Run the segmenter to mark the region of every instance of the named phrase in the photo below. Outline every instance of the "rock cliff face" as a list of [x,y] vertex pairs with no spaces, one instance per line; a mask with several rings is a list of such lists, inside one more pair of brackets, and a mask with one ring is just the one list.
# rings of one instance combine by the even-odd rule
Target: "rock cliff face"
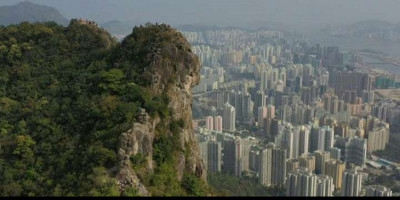
[[[199,79],[200,65],[197,57],[191,52],[189,43],[184,38],[181,34],[165,26],[165,30],[171,34],[165,34],[162,30],[147,40],[138,40],[134,33],[125,40],[129,40],[132,36],[138,43],[150,46],[148,50],[141,53],[147,57],[142,63],[143,71],[141,78],[148,84],[147,88],[157,95],[166,95],[169,100],[168,107],[172,113],[169,119],[162,119],[158,116],[152,118],[144,109],[136,123],[134,123],[131,129],[120,136],[119,141],[118,157],[120,161],[118,168],[116,177],[122,191],[127,187],[135,187],[138,191],[139,195],[147,196],[151,194],[143,184],[131,165],[129,158],[134,155],[141,154],[147,159],[145,170],[148,174],[152,174],[157,166],[153,158],[153,150],[154,140],[157,134],[156,127],[162,122],[168,124],[174,121],[183,120],[184,127],[177,133],[168,133],[171,134],[179,134],[179,147],[182,151],[175,155],[176,163],[174,167],[176,169],[178,180],[181,181],[184,173],[190,173],[206,181],[206,172],[205,167],[200,157],[199,149],[194,134],[192,124],[192,97],[191,89],[199,83]],[[170,41],[167,44],[162,42],[166,40]],[[124,41],[121,46],[124,48]]]
[[155,130],[156,124],[160,122],[159,118],[152,120],[150,118],[144,110],[142,110],[142,119],[138,123],[134,123],[132,129],[122,134],[119,139],[119,144],[118,155],[119,161],[118,165],[119,171],[116,177],[119,183],[118,183],[122,192],[128,187],[135,187],[138,191],[139,195],[144,196],[149,196],[150,194],[147,190],[145,186],[141,184],[139,179],[134,171],[129,158],[133,155],[140,153],[146,157],[148,162],[147,163],[146,170],[150,172],[153,171],[153,167],[152,156],[153,150],[152,146],[155,135]]

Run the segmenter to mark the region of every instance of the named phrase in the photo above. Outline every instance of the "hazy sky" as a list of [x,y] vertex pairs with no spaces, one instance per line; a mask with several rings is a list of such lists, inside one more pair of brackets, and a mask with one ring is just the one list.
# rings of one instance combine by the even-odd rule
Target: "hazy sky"
[[[133,20],[141,22],[154,21],[169,23],[174,25],[187,24],[195,24],[229,26],[258,26],[269,23],[281,23],[296,29],[307,29],[311,27],[318,27],[329,24],[333,25],[342,24],[346,24],[369,19],[378,19],[396,23],[400,23],[400,0],[31,0],[31,2],[48,5],[57,8],[62,14],[68,18],[79,17],[95,20],[100,23],[113,20]],[[0,5],[11,5],[23,0],[0,0]]]

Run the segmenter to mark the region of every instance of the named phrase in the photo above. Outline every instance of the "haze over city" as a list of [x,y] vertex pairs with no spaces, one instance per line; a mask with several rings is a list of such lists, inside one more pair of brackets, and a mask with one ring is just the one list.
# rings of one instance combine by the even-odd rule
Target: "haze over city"
[[[102,23],[113,20],[129,21],[133,21],[137,23],[154,22],[164,22],[173,25],[195,24],[204,25],[231,26],[250,28],[257,28],[271,25],[293,30],[306,31],[321,28],[327,25],[344,25],[354,23],[359,21],[375,19],[396,23],[400,23],[400,3],[396,0],[290,0],[117,0],[87,0],[83,1],[79,0],[32,0],[31,2],[48,5],[58,9],[66,18],[85,18]],[[11,5],[23,0],[1,0],[0,5]]]

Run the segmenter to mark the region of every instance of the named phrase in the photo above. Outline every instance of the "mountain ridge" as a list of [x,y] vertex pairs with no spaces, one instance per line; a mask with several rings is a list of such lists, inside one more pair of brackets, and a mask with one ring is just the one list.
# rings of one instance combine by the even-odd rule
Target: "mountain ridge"
[[336,37],[354,37],[383,40],[384,41],[389,41],[400,42],[400,23],[392,23],[382,20],[372,19],[370,20],[366,20],[351,24],[347,25],[338,26],[330,27],[324,29],[321,31]]
[[29,1],[24,1],[17,4],[8,6],[0,6],[0,24],[5,26],[13,24],[18,24],[25,21],[33,23],[34,22],[43,22],[52,21],[65,26],[69,24],[69,20],[62,16],[58,10],[54,8],[48,6],[36,4]]

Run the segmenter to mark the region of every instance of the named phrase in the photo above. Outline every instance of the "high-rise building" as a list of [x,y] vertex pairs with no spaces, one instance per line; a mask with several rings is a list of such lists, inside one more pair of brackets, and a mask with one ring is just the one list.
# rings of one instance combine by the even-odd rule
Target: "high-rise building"
[[343,171],[345,170],[346,166],[344,162],[332,159],[325,163],[325,174],[331,176],[333,179],[335,185],[335,189],[338,190],[340,190],[342,186],[342,181]]
[[236,113],[235,109],[232,105],[228,104],[226,104],[224,105],[223,114],[223,129],[233,131],[231,130],[235,130],[236,117]]
[[296,93],[300,92],[300,90],[303,86],[303,77],[299,76],[296,77],[295,91]]
[[300,167],[309,169],[312,172],[316,171],[315,170],[315,156],[311,155],[304,155],[306,154],[303,155],[299,158],[300,162]]
[[375,104],[377,105],[373,105],[371,112],[371,113],[373,116],[378,118],[382,120],[386,120],[387,118],[388,110],[388,106],[384,104],[383,105],[381,104]]
[[327,175],[318,175],[317,184],[317,191],[316,196],[323,197],[332,197],[333,195],[334,189],[333,178]]
[[299,136],[300,130],[298,129],[292,128],[294,129],[287,129],[283,130],[283,148],[286,149],[287,153],[287,158],[289,159],[298,158],[299,152],[298,154],[299,144]]
[[222,132],[223,128],[223,118],[220,116],[215,116],[214,119],[214,130],[220,132]]
[[331,75],[336,77],[332,80],[332,86],[335,87],[335,91],[336,95],[340,96],[344,93],[348,91],[353,91],[361,93],[363,90],[367,91],[371,91],[372,87],[372,78],[369,74],[365,73],[357,72],[346,72],[348,71],[339,72],[333,71]]
[[277,186],[284,186],[286,181],[286,156],[287,154],[285,149],[275,148],[272,151],[272,185]]
[[331,95],[325,94],[323,97],[324,109],[329,112],[331,107]]
[[370,185],[365,187],[366,189],[366,196],[369,197],[391,197],[392,195],[392,190],[384,186],[380,185]]
[[365,139],[361,139],[356,137],[352,138],[346,138],[336,137],[336,141],[335,146],[339,148],[341,151],[342,160],[346,162],[349,162],[357,165],[363,167],[365,166],[367,150],[367,142]]
[[268,111],[267,113],[267,117],[268,119],[272,119],[275,118],[275,106],[274,106],[270,104],[268,105],[267,106]]
[[318,174],[325,174],[325,161],[326,163],[329,159],[330,161],[330,153],[325,151],[321,151],[317,150],[319,151],[315,151],[313,155],[315,156],[316,163],[315,166],[315,173]]
[[330,111],[331,114],[336,114],[339,110],[339,100],[337,96],[336,95],[332,97]]
[[249,159],[249,170],[250,170],[254,172],[259,172],[260,162],[260,150],[259,152],[258,148],[253,148],[257,146],[253,146],[250,148]]
[[267,107],[267,115],[265,119],[264,126],[264,130],[266,134],[267,135],[271,135],[272,129],[272,122],[275,117],[275,106],[269,104]]
[[288,173],[296,171],[296,169],[300,168],[300,160],[298,159],[288,159],[286,162],[286,174],[290,174]]
[[285,106],[280,106],[278,110],[278,118],[283,121],[286,122],[291,122],[292,116],[292,108],[290,106],[284,105]]
[[302,100],[305,104],[310,105],[313,100],[312,91],[310,87],[304,87],[302,88],[301,89],[301,96]]
[[362,188],[362,174],[356,170],[354,169],[348,169],[350,170],[345,170],[343,173],[342,183],[341,194],[343,196],[360,196],[360,195]]
[[273,138],[277,137],[279,135],[280,131],[281,130],[279,130],[283,123],[281,120],[275,118],[271,120],[271,124],[270,131],[268,133],[269,136]]
[[200,142],[199,143],[199,147],[200,155],[203,161],[204,165],[208,168],[208,150],[207,141],[202,141]]
[[318,177],[307,169],[303,168],[300,168],[293,172],[289,172],[286,185],[286,196],[301,196],[312,197],[317,195],[317,183]]
[[330,151],[330,149],[334,147],[334,142],[335,144],[334,137],[334,130],[329,127],[325,126],[321,128],[325,130],[325,143],[324,148],[325,146],[325,151]]
[[265,107],[258,107],[258,118],[257,116],[258,126],[260,127],[264,127],[265,117],[266,119],[267,115],[268,109]]
[[264,90],[268,89],[269,73],[270,72],[266,70],[262,70],[264,71],[261,71],[260,89],[260,90],[264,91]]
[[223,155],[223,166],[222,170],[225,172],[235,176],[240,177],[243,171],[241,167],[242,167],[241,162],[242,158],[241,153],[241,145],[240,138],[228,138],[224,140]]
[[217,109],[223,109],[224,104],[228,101],[228,98],[227,97],[229,93],[228,93],[225,91],[218,91],[216,95],[217,95]]
[[350,128],[349,124],[344,122],[343,122],[339,123],[339,124],[335,126],[334,130],[335,134],[339,136],[344,138],[348,137],[348,132]]
[[[243,108],[242,109],[243,103],[243,97],[244,95],[240,92],[242,91],[238,91],[234,92],[232,101],[231,105],[235,108],[235,115],[236,119],[242,119],[243,117],[243,112],[242,114]],[[224,117],[225,119],[225,114]]]
[[323,151],[325,150],[325,130],[314,126],[311,131],[311,138],[310,143],[311,141],[310,147],[311,147],[310,151],[313,152],[318,150]]
[[251,100],[251,96],[249,94],[245,94],[242,99],[242,117],[245,119],[249,119],[253,117],[254,102]]
[[308,126],[302,126],[300,130],[299,137],[299,155],[307,155],[309,151],[309,147],[310,133],[310,127]]
[[[256,92],[254,100],[254,107],[257,108],[262,107],[266,107],[267,103],[267,99],[265,94],[264,91],[260,91],[260,90]],[[256,115],[259,113],[253,113]],[[258,112],[258,110],[254,110],[257,112]]]
[[332,149],[331,147],[330,154],[331,159],[341,160],[341,150],[339,148],[335,147],[333,147]]
[[208,168],[207,168],[209,172],[214,173],[220,172],[221,171],[222,159],[222,146],[220,142],[214,141],[209,141],[207,145],[208,160],[207,162]]
[[242,171],[249,171],[249,163],[250,147],[251,145],[249,140],[250,139],[244,138],[240,140],[241,146],[241,163],[240,161]]
[[323,127],[313,127],[311,133],[311,151],[319,150],[326,151],[330,151],[331,147],[332,149],[334,145],[334,130],[326,126]]
[[259,176],[259,180],[260,184],[267,186],[270,186],[272,183],[272,161],[273,163],[272,156],[274,146],[273,144],[269,144],[265,150],[260,151],[260,159]]
[[214,121],[212,116],[208,116],[206,119],[206,129],[210,130],[214,130]]
[[371,153],[376,151],[385,150],[386,146],[386,145],[389,141],[389,135],[390,129],[383,126],[379,127],[377,127],[372,130],[368,131],[367,149],[368,153]]
[[249,171],[249,166],[250,146],[250,142],[248,139],[239,137],[229,136],[224,139],[223,146],[223,168],[222,168],[224,172],[240,177],[241,176],[243,171]]

